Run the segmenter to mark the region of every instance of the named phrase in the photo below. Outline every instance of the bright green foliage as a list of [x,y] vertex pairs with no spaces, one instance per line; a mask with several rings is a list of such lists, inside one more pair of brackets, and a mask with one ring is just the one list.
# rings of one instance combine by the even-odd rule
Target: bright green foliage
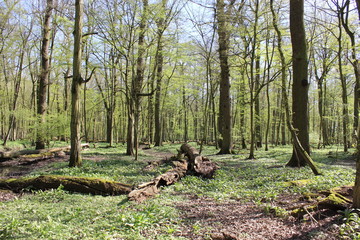
[[[237,201],[244,202],[255,201],[265,212],[278,217],[286,217],[284,209],[272,205],[271,201],[276,200],[278,195],[292,193],[308,193],[353,183],[355,173],[354,169],[335,164],[335,159],[328,155],[329,151],[336,151],[336,149],[329,149],[313,153],[314,159],[325,175],[319,176],[314,176],[309,168],[296,169],[283,167],[291,155],[292,147],[271,148],[269,152],[259,151],[256,160],[246,160],[247,152],[240,151],[238,155],[214,155],[218,151],[213,147],[204,147],[203,155],[207,156],[221,167],[217,172],[214,179],[203,179],[193,176],[187,176],[177,183],[163,189],[159,195],[140,204],[127,201],[127,196],[104,197],[69,193],[60,188],[55,190],[35,193],[16,200],[5,202],[0,202],[0,239],[135,239],[184,239],[179,237],[184,222],[181,218],[182,213],[176,208],[176,204],[183,201],[189,201],[186,196],[194,195],[212,198],[218,201]],[[44,168],[31,175],[49,174],[83,176],[103,178],[129,184],[136,184],[148,181],[160,173],[164,172],[170,166],[163,166],[155,169],[151,172],[145,172],[141,170],[152,157],[143,152],[139,156],[139,161],[135,161],[130,157],[124,155],[125,148],[98,148],[103,145],[98,143],[96,148],[84,152],[84,166],[80,168],[68,168],[66,163],[56,163],[51,167]],[[343,236],[356,236],[359,222],[353,217],[351,222],[341,227]],[[284,186],[284,182],[293,181],[307,179],[311,180],[307,185]],[[167,145],[153,149],[176,153],[177,145]],[[204,229],[197,222],[192,229],[194,233]],[[342,155],[337,160],[344,159],[350,155]]]
[[344,239],[360,239],[360,222],[359,213],[355,211],[352,210],[354,209],[347,209],[341,212],[342,213],[344,217],[343,218],[344,223],[340,226],[340,236]]
[[155,235],[162,235],[166,236],[169,229],[176,229],[177,210],[170,206],[166,206],[157,199],[153,199],[143,204],[135,204],[131,202],[127,202],[126,196],[110,197],[103,197],[86,195],[72,194],[65,192],[61,189],[51,191],[40,192],[35,195],[30,195],[14,201],[0,204],[1,214],[0,239],[148,239],[141,235],[141,231],[145,231]]

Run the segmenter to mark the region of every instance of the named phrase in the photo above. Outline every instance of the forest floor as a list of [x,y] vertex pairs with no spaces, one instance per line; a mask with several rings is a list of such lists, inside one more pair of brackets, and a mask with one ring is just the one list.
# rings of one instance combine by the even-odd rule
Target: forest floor
[[[224,201],[220,202],[208,197],[199,197],[196,195],[188,195],[188,201],[179,202],[177,206],[182,212],[181,217],[187,220],[188,224],[184,225],[180,235],[190,239],[203,239],[205,235],[194,232],[194,224],[202,225],[202,230],[211,229],[210,237],[215,240],[242,239],[252,239],[256,240],[261,239],[270,239],[307,240],[311,235],[311,239],[326,240],[339,239],[338,234],[341,216],[338,212],[329,210],[318,210],[310,213],[302,219],[298,219],[293,217],[280,218],[258,206],[254,202]],[[283,205],[286,203],[288,210],[299,203],[299,195],[295,194],[284,194],[272,202],[273,206]],[[339,165],[355,169],[356,162],[352,156],[347,158],[335,160],[332,164]],[[168,158],[173,155],[155,151],[150,149],[143,151],[157,159]]]
[[[199,194],[180,191],[174,191],[172,195],[181,195],[182,201],[175,201],[175,208],[179,210],[179,218],[181,223],[179,229],[173,233],[173,236],[188,239],[211,239],[215,240],[238,239],[289,239],[319,239],[339,239],[339,229],[342,222],[340,213],[335,211],[327,210],[317,210],[309,212],[300,218],[286,215],[282,216],[281,209],[289,209],[303,201],[301,193],[283,193],[271,199],[257,201],[237,199],[232,197],[219,200],[205,194]],[[36,162],[33,164],[25,166],[17,166],[11,161],[0,163],[0,170],[2,170],[1,177],[16,177],[25,176],[38,169],[48,167],[47,172],[55,171],[54,163],[64,162],[68,162],[68,156],[63,157],[58,157]],[[176,154],[174,152],[160,151],[153,149],[144,149],[143,154],[147,156],[146,161],[153,161],[168,158]],[[353,157],[348,156],[344,158],[334,158],[331,164],[351,169],[355,169],[355,162]],[[9,201],[13,199],[21,198],[22,194],[13,193],[8,191],[0,191],[0,201]],[[108,160],[107,155],[98,155],[94,154],[86,157],[89,161],[100,162]],[[145,236],[152,234],[145,229],[140,232]],[[220,166],[227,166],[227,162],[220,162]],[[231,167],[237,167],[235,164]]]

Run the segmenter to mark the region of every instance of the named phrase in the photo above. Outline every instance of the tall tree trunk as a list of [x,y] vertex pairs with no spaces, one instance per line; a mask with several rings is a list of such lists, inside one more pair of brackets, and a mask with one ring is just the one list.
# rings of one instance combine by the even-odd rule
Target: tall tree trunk
[[267,84],[266,89],[267,108],[267,120],[266,124],[265,141],[265,151],[268,151],[268,137],[270,128],[271,112],[270,93],[269,95],[269,84]]
[[255,15],[254,19],[253,30],[251,55],[250,70],[250,78],[249,82],[250,88],[250,151],[248,159],[255,159],[254,151],[255,153],[256,131],[256,117],[254,111],[254,107],[256,107],[256,103],[258,96],[257,92],[259,84],[257,84],[257,80],[259,80],[257,70],[257,63],[261,62],[257,62],[258,38],[257,40],[258,17],[259,5],[259,1],[257,0],[255,2],[255,7],[254,11]]
[[[359,209],[360,207],[360,142],[358,138],[357,145],[357,155],[356,170],[356,174],[354,190],[353,197],[353,207]],[[357,7],[359,18],[360,21],[360,0],[356,0]],[[360,133],[360,129],[358,126],[357,131],[357,135],[359,139]]]
[[346,78],[343,72],[342,61],[342,49],[343,51],[342,42],[342,34],[341,17],[341,13],[342,12],[338,11],[338,22],[339,36],[337,37],[338,45],[338,49],[337,53],[338,61],[339,75],[341,84],[342,94],[342,120],[343,138],[343,142],[344,152],[348,152],[348,131],[347,127],[348,119],[348,108],[347,89],[347,85]]
[[344,1],[342,6],[337,5],[337,9],[339,14],[338,16],[342,26],[349,37],[350,38],[351,48],[351,57],[352,61],[351,64],[352,64],[355,77],[354,101],[354,112],[353,133],[354,139],[352,139],[356,142],[358,137],[357,134],[359,111],[360,84],[360,69],[359,62],[357,58],[356,47],[355,35],[355,31],[351,31],[350,27],[349,26],[350,0]]
[[[299,130],[298,131],[297,135],[302,146],[308,155],[310,154],[309,133],[308,99],[309,80],[308,79],[308,64],[306,38],[304,24],[304,0],[290,0],[290,27],[292,47],[293,80],[292,91],[292,120],[294,128]],[[287,165],[291,167],[304,166],[306,165],[306,160],[299,151],[294,142],[293,154]]]
[[71,145],[69,167],[79,167],[82,165],[81,148],[80,123],[80,90],[81,84],[83,80],[81,76],[81,64],[82,50],[81,46],[82,38],[83,16],[83,9],[84,5],[83,0],[75,0],[75,22],[74,39],[73,62],[73,74],[71,92],[72,99],[71,100],[71,121],[70,125],[71,137]]
[[245,139],[246,131],[245,110],[245,88],[244,70],[241,71],[241,75],[240,90],[241,98],[240,103],[241,101],[240,118],[240,122],[241,140],[241,147],[242,149],[246,149],[247,148]]
[[230,154],[232,151],[232,131],[231,108],[230,83],[229,67],[228,62],[229,34],[227,26],[227,17],[225,13],[225,5],[224,0],[217,0],[217,6],[216,4],[217,14],[218,29],[219,43],[219,53],[221,74],[220,81],[220,91],[219,114],[219,131],[221,135],[222,139],[219,154]]
[[[260,106],[260,94],[257,94],[257,97],[256,95],[254,103],[255,115],[255,122],[254,120],[255,126],[255,137],[256,145],[258,148],[262,148],[262,142],[261,125]],[[255,69],[256,73],[255,78],[255,92],[257,93],[259,91],[260,85],[260,58],[259,54],[256,58]]]
[[184,117],[183,122],[184,120],[184,135],[183,140],[186,144],[188,141],[188,116],[187,112],[188,112],[186,104],[185,85],[184,87],[183,85],[183,89],[182,93],[183,97],[183,103],[182,101],[183,107]]
[[[44,124],[47,106],[47,91],[49,79],[50,65],[49,47],[50,45],[51,29],[50,25],[53,6],[53,0],[47,0],[44,20],[43,27],[41,51],[41,71],[39,80],[38,91],[37,98],[38,96],[37,105],[37,111],[39,123],[41,125]],[[36,143],[36,149],[45,149],[45,133],[39,130],[43,128],[40,125],[40,128],[37,132]]]
[[[30,29],[24,37],[21,33],[22,40],[21,38],[22,43],[20,51],[19,59],[18,68],[14,82],[14,95],[12,103],[9,108],[10,113],[9,122],[9,126],[3,140],[3,146],[6,146],[8,140],[9,140],[11,133],[13,133],[13,139],[11,140],[15,140],[16,128],[16,121],[15,110],[17,109],[18,101],[18,97],[19,97],[23,71],[23,67],[25,54],[25,50],[27,46],[29,37],[31,33],[32,29]],[[6,71],[4,68],[4,74],[6,79]]]
[[[163,81],[163,58],[164,60],[163,53],[163,34],[165,29],[164,22],[164,17],[162,13],[157,22],[157,50],[155,58],[156,64],[155,63],[156,71],[156,87],[155,96],[154,117],[154,121],[155,133],[154,138],[155,146],[162,146],[163,138],[163,131],[164,131],[162,122],[161,105],[162,79]],[[162,10],[165,11],[166,3],[167,1],[162,0]]]
[[144,78],[145,62],[144,64],[145,44],[145,35],[147,24],[147,16],[148,0],[143,0],[143,11],[140,24],[140,29],[138,41],[138,50],[137,67],[135,81],[133,85],[133,95],[135,111],[134,112],[134,137],[135,157],[136,161],[138,157],[139,131],[140,118],[141,96],[142,89]]
[[[320,175],[319,171],[313,162],[305,148],[303,146],[291,121],[290,114],[290,108],[288,102],[287,92],[286,85],[286,74],[285,76],[286,70],[285,59],[282,48],[282,36],[280,31],[277,25],[277,17],[273,8],[273,0],[270,0],[270,4],[271,10],[273,17],[273,25],[277,34],[278,50],[280,55],[281,63],[281,78],[282,94],[284,101],[283,100],[285,110],[287,126],[291,133],[293,139],[294,145],[294,150],[295,154],[298,154],[297,159],[303,159],[310,167],[315,175]],[[303,0],[297,1],[299,0],[291,0],[290,5],[290,9],[291,13],[290,14],[291,18],[290,23],[291,30],[297,30],[292,28],[294,23],[295,23],[292,14],[294,14],[293,10],[298,12],[300,7],[300,12],[303,17],[303,10],[304,4]],[[300,166],[300,160],[297,165]],[[293,58],[298,56],[296,54]],[[294,37],[292,34],[292,38]],[[299,12],[296,13],[299,14]],[[305,37],[305,35],[302,36]]]

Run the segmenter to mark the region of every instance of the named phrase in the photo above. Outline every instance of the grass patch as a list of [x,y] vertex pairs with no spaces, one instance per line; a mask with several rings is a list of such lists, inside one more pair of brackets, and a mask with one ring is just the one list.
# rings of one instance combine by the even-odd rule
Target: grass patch
[[[235,155],[215,155],[218,151],[214,147],[204,146],[202,154],[208,156],[222,168],[217,171],[214,179],[204,179],[193,176],[187,176],[177,183],[162,190],[160,195],[141,204],[127,201],[127,196],[107,197],[68,193],[61,188],[44,192],[40,191],[12,201],[0,202],[0,239],[185,239],[180,237],[182,226],[181,213],[175,206],[177,202],[187,200],[186,195],[206,196],[219,201],[235,200],[245,202],[252,201],[262,205],[266,211],[277,216],[284,216],[282,209],[275,209],[269,204],[281,194],[288,193],[306,193],[354,183],[355,170],[335,163],[341,158],[351,162],[351,154],[342,153],[333,148],[322,150],[315,150],[312,154],[314,160],[322,172],[323,176],[314,176],[309,168],[287,168],[283,167],[291,156],[292,147],[284,147],[270,148],[269,152],[261,151],[256,152],[256,160],[246,160],[249,152],[242,150]],[[33,172],[31,176],[47,174],[102,178],[135,185],[150,180],[170,167],[164,166],[157,168],[150,172],[141,171],[149,157],[145,152],[140,151],[139,161],[134,161],[132,157],[124,156],[125,148],[120,145],[115,148],[100,148],[98,143],[97,148],[88,150],[83,153],[83,168],[69,168],[66,162],[58,162]],[[175,153],[181,144],[168,144],[153,150]],[[307,184],[299,184],[287,185],[283,183],[308,179]],[[200,226],[195,226],[193,230],[195,233]],[[336,152],[337,159],[333,157]]]

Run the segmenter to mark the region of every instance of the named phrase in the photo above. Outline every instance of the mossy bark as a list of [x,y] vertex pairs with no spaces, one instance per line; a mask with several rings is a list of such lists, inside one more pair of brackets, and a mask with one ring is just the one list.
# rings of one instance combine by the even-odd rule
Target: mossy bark
[[[141,202],[159,193],[162,186],[168,186],[173,184],[178,181],[188,173],[192,173],[206,178],[210,178],[214,175],[215,170],[219,168],[215,163],[211,162],[208,158],[201,156],[197,150],[188,144],[183,144],[180,149],[177,159],[171,162],[175,167],[162,174],[153,179],[152,181],[138,185],[135,189],[128,194],[128,198],[134,201]],[[181,157],[184,153],[187,159],[181,159]]]
[[148,198],[153,196],[159,193],[161,187],[171,185],[178,181],[183,177],[186,175],[187,167],[187,162],[185,161],[179,161],[177,165],[179,165],[177,167],[173,168],[162,174],[156,177],[156,178],[149,182],[138,185],[135,189],[128,194],[128,198],[133,201],[142,202]]
[[186,154],[184,155],[188,157],[189,165],[189,170],[194,172],[196,174],[194,175],[199,175],[205,178],[212,178],[215,172],[219,167],[213,162],[210,161],[207,157],[201,156],[199,152],[195,148],[188,144],[183,144],[180,149],[181,153]]
[[41,190],[56,189],[62,185],[65,190],[72,192],[84,193],[98,195],[120,195],[129,193],[132,189],[132,186],[118,182],[101,179],[81,177],[66,176],[46,175],[32,178],[4,179],[0,179],[0,189],[8,189],[13,191],[18,192],[26,190]]
[[342,187],[330,189],[329,190],[321,191],[317,193],[307,193],[303,195],[303,196],[299,198],[299,203],[289,209],[287,209],[291,215],[298,218],[302,217],[310,212],[316,211],[320,209],[328,209],[334,211],[343,210],[351,207],[352,202],[351,198],[352,194],[352,186],[342,186]]

